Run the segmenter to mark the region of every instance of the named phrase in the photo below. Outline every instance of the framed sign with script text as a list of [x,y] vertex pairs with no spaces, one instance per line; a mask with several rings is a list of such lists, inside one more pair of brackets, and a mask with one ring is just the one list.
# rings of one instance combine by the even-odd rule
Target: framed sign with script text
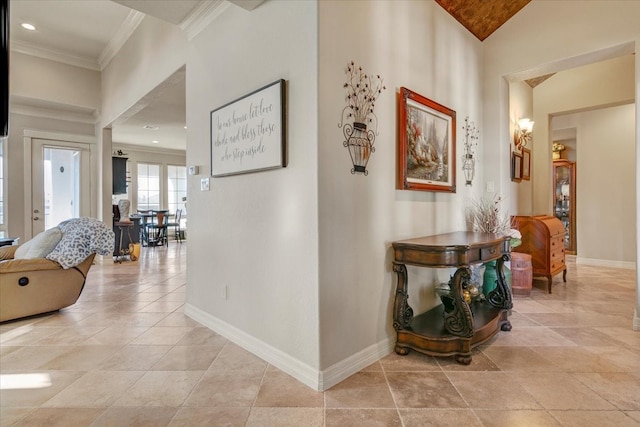
[[285,131],[286,123],[285,81],[281,79],[216,109],[211,112],[211,176],[218,177],[286,167],[287,160]]

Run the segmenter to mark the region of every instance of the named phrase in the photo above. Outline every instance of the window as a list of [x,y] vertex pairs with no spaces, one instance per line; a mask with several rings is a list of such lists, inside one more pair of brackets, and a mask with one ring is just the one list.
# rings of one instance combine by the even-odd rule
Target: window
[[186,166],[177,166],[167,165],[168,208],[170,213],[175,214],[178,208],[183,210],[183,217],[186,213],[185,208],[186,208],[187,182]]
[[138,184],[137,197],[138,195],[137,206],[137,210],[149,210],[153,209],[158,210],[160,209],[160,165],[152,164],[138,163],[138,171],[137,178]]

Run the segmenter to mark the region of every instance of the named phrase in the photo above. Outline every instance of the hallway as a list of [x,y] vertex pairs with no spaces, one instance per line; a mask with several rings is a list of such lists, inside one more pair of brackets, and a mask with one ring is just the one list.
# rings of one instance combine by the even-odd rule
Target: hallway
[[475,352],[471,366],[458,365],[452,358],[433,358],[412,352],[404,358],[393,353],[327,391],[317,392],[182,314],[186,295],[186,244],[171,242],[168,247],[144,248],[140,261],[115,264],[108,258],[91,268],[84,292],[76,304],[55,314],[0,324],[0,371],[4,381],[15,374],[42,374],[52,382],[47,388],[1,390],[0,426],[374,426],[640,426],[640,333],[631,330],[635,296],[635,271],[576,265],[573,257],[568,257],[568,283],[556,275],[552,295],[546,294],[546,280],[535,281],[531,297],[515,297],[511,332],[502,332]]

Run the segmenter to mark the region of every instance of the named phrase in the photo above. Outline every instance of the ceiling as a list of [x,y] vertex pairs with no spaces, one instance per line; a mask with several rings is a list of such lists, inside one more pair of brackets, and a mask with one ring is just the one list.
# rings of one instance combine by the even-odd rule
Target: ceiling
[[[13,50],[96,70],[103,69],[146,13],[177,25],[184,23],[204,5],[220,0],[10,0],[10,41]],[[112,135],[114,142],[158,148],[186,150],[186,137],[185,74],[183,68],[136,104],[130,112],[114,123]],[[434,0],[479,39],[483,40],[526,5],[531,0]],[[235,4],[251,11],[265,0],[230,0]],[[20,27],[21,22],[29,22],[36,26],[37,31],[29,31]]]
[[483,41],[530,2],[532,0],[434,0],[480,40]]

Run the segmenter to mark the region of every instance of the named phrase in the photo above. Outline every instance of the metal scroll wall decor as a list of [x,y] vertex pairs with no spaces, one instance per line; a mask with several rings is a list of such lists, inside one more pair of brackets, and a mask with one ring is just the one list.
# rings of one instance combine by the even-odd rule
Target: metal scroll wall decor
[[347,80],[342,87],[346,90],[346,105],[342,112],[342,117],[338,127],[343,129],[344,139],[343,146],[348,149],[353,166],[351,174],[360,173],[368,176],[367,166],[370,156],[375,150],[374,144],[377,133],[377,118],[374,112],[375,102],[379,96],[386,88],[380,75],[375,75],[366,74],[363,69],[351,61],[348,65],[346,70]]
[[468,115],[465,119],[465,124],[462,128],[465,132],[464,153],[462,167],[465,178],[465,185],[471,186],[475,173],[475,164],[474,153],[479,136],[479,131],[476,127],[474,122],[469,120]]

